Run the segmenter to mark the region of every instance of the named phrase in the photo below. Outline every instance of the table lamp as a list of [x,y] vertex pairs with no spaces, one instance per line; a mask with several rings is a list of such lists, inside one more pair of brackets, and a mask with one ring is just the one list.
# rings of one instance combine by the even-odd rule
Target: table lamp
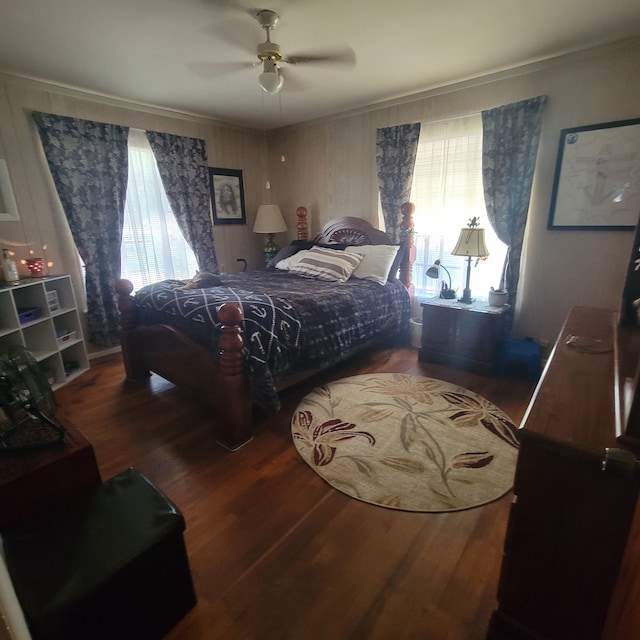
[[449,280],[449,285],[448,289],[444,284],[441,289],[439,297],[445,299],[454,299],[456,296],[456,292],[452,288],[452,284],[450,272],[442,265],[440,260],[436,259],[434,263],[427,269],[426,274],[428,278],[439,279],[440,275],[440,269],[443,269],[448,276]]
[[463,291],[463,295],[458,301],[469,305],[474,301],[471,297],[470,283],[471,257],[481,258],[482,257],[488,257],[489,253],[485,245],[484,232],[484,228],[478,228],[478,217],[473,217],[469,222],[469,226],[462,229],[457,243],[452,252],[452,255],[463,256],[467,256],[467,263],[466,286]]
[[263,250],[265,262],[265,264],[278,253],[279,248],[274,241],[274,234],[286,231],[287,227],[280,210],[279,206],[274,204],[263,204],[258,207],[257,215],[253,229],[253,232],[267,234],[267,239]]

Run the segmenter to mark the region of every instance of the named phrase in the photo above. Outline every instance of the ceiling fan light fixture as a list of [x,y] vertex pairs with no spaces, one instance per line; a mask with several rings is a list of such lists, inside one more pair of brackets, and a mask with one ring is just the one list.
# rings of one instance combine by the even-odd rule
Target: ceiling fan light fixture
[[277,94],[283,86],[284,78],[279,73],[275,63],[269,63],[269,61],[265,61],[263,73],[260,74],[259,79],[259,84],[263,91],[269,94]]

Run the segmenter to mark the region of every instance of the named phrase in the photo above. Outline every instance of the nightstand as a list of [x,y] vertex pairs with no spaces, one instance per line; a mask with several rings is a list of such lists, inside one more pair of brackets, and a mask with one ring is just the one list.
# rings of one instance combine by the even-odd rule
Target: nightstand
[[505,318],[509,305],[493,307],[484,302],[475,302],[469,305],[457,301],[438,298],[432,298],[421,304],[423,313],[422,340],[418,355],[419,360],[462,368],[486,375],[491,375],[498,355],[500,343],[504,336]]

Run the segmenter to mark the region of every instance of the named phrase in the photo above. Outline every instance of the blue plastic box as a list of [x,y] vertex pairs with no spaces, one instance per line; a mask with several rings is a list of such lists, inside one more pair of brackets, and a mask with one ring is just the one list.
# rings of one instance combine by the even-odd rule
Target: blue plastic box
[[20,324],[25,324],[36,320],[41,317],[41,312],[40,308],[35,307],[31,308],[21,308],[17,308],[18,316]]

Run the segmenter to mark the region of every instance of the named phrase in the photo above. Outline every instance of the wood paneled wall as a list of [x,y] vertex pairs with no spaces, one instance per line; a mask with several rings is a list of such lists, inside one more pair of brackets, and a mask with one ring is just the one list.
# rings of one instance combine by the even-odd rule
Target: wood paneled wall
[[360,111],[271,131],[267,137],[273,191],[286,212],[302,204],[310,209],[314,230],[336,215],[356,215],[378,224],[378,200],[375,157],[376,128],[411,122],[437,121],[461,116],[540,95],[548,95],[525,241],[514,333],[518,337],[531,336],[538,340],[552,342],[570,309],[577,305],[618,308],[633,234],[629,232],[551,231],[546,229],[560,132],[565,128],[640,117],[640,39],[636,38],[452,85],[440,87],[392,102],[376,104]]
[[47,245],[46,259],[54,262],[53,273],[72,273],[77,294],[82,291],[81,277],[74,246],[49,173],[31,113],[36,110],[63,115],[200,138],[206,140],[209,166],[239,169],[243,171],[247,217],[247,225],[214,226],[214,236],[219,263],[229,272],[240,269],[236,259],[240,257],[247,259],[250,266],[258,266],[262,259],[261,250],[263,239],[252,232],[257,206],[265,199],[265,184],[269,180],[265,133],[223,124],[203,118],[145,107],[0,74],[0,157],[6,158],[21,220],[17,222],[0,223],[0,246],[14,248],[18,260],[26,257],[29,247],[41,254],[41,246]]
[[379,225],[375,148],[376,128],[402,123],[448,119],[543,94],[548,96],[524,248],[514,334],[552,342],[570,308],[577,305],[618,308],[633,234],[629,232],[553,231],[546,230],[560,130],[565,128],[640,117],[640,38],[636,38],[480,78],[433,89],[392,102],[373,104],[359,111],[271,131],[266,134],[198,118],[0,75],[0,151],[7,159],[21,216],[20,223],[0,223],[0,246],[49,245],[47,258],[56,262],[56,270],[72,273],[77,288],[81,286],[73,248],[29,115],[34,109],[199,137],[207,141],[210,165],[244,170],[248,225],[215,226],[214,233],[219,261],[228,272],[238,270],[237,257],[245,257],[251,266],[260,266],[263,238],[251,232],[257,206],[262,202],[279,203],[289,228],[276,240],[281,244],[296,237],[296,207],[308,207],[312,235],[334,216],[355,215]]

